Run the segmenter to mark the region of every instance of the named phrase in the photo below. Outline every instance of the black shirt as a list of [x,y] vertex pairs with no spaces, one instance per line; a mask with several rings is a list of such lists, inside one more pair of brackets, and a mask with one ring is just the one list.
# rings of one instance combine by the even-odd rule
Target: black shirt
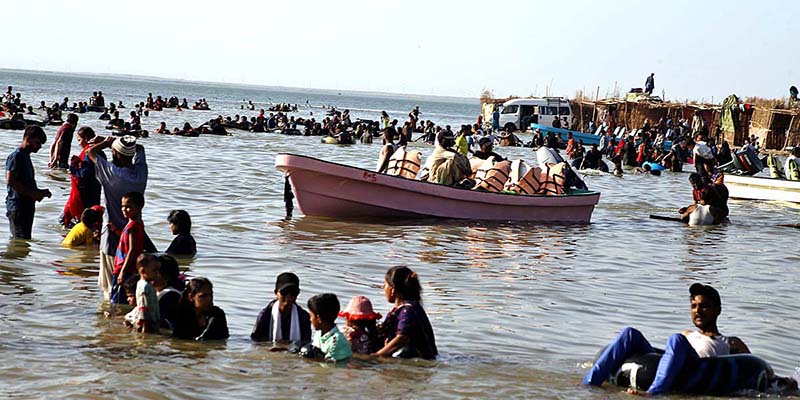
[[506,160],[506,159],[495,152],[492,151],[487,153],[479,150],[473,153],[473,156],[477,158],[485,160],[488,159],[493,156],[493,158],[494,156],[496,161],[502,161]]
[[203,315],[206,323],[204,327],[200,327],[195,316],[195,310],[193,304],[182,304],[179,308],[178,315],[175,320],[175,324],[173,328],[173,336],[181,339],[206,340],[223,340],[229,338],[229,333],[225,314],[223,310],[215,306],[207,313]]
[[171,243],[166,252],[167,254],[174,255],[188,255],[192,256],[197,253],[196,248],[196,243],[194,239],[191,234],[185,233],[179,233]]

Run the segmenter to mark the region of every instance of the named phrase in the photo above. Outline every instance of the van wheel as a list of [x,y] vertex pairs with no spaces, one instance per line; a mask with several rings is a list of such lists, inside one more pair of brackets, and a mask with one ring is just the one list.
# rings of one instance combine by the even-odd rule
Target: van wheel
[[517,131],[515,124],[508,122],[504,127],[504,128],[506,131],[510,131],[512,132]]

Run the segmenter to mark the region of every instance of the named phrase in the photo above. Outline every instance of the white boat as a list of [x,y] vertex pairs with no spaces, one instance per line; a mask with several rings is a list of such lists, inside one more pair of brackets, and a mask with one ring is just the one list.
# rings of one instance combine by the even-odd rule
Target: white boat
[[742,176],[730,174],[731,175],[725,175],[724,182],[729,191],[730,198],[761,200],[784,201],[789,202],[800,203],[800,181],[795,181],[765,177],[751,176]]

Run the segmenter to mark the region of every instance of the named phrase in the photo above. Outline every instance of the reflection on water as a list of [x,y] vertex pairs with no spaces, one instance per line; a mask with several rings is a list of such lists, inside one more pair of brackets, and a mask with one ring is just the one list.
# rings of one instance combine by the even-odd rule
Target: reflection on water
[[[97,258],[94,252],[60,247],[63,231],[54,225],[70,189],[64,172],[46,172],[44,153],[33,155],[38,181],[55,195],[38,206],[33,241],[8,241],[0,261],[0,395],[30,397],[93,397],[262,398],[266,397],[463,398],[627,398],[617,390],[588,390],[578,385],[585,363],[625,325],[634,325],[659,344],[671,333],[690,327],[687,286],[698,280],[718,287],[725,305],[720,324],[722,332],[741,336],[752,350],[769,361],[780,375],[789,375],[798,367],[796,302],[797,230],[777,225],[800,222],[800,208],[776,203],[731,202],[731,224],[700,228],[649,219],[649,214],[669,215],[692,200],[685,173],[654,176],[586,176],[587,185],[603,193],[590,225],[570,226],[470,221],[341,221],[303,216],[298,209],[286,219],[283,198],[283,176],[271,165],[277,152],[295,152],[371,169],[381,146],[377,144],[342,147],[322,144],[315,138],[237,132],[232,137],[156,137],[145,139],[150,174],[143,220],[157,248],[164,250],[172,239],[166,217],[173,208],[190,212],[199,255],[178,261],[188,274],[208,276],[214,284],[214,302],[226,311],[232,338],[223,343],[199,343],[135,334],[122,327],[120,317],[105,319],[96,285]],[[441,358],[435,363],[357,361],[343,367],[334,367],[275,352],[248,339],[258,311],[272,299],[276,274],[293,270],[301,279],[300,305],[314,294],[333,291],[344,304],[353,295],[366,295],[383,315],[390,309],[381,289],[386,268],[404,264],[417,271],[424,285],[423,299],[434,328]],[[163,120],[172,128],[188,120],[194,125],[217,114],[235,114],[242,98],[263,99],[264,93],[252,89],[212,88],[185,84],[35,79],[16,76],[12,80],[25,96],[55,101],[58,97],[84,95],[85,88],[103,87],[108,98],[131,104],[147,92],[209,98],[216,110],[209,112],[155,112],[143,122],[148,130]],[[327,96],[319,93],[269,93],[272,98],[304,104],[342,103],[353,110],[388,109],[393,117],[414,107],[416,100]],[[422,111],[451,125],[473,120],[476,105],[421,102]],[[8,154],[18,142],[20,132],[1,131],[0,153]],[[510,158],[533,158],[530,149],[500,147],[495,150]],[[104,124],[93,114],[82,114],[80,123],[105,134]],[[354,111],[357,117],[375,117],[371,111]],[[8,232],[7,220],[0,217],[0,232]],[[428,155],[429,147],[413,144]],[[57,127],[46,127],[51,138]]]

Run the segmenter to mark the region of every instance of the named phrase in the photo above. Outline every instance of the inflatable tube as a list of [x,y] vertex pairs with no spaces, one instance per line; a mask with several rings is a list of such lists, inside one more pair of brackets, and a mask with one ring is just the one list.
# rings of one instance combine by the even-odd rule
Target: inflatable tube
[[662,165],[661,164],[647,161],[642,164],[643,168],[645,164],[646,165],[649,165],[651,169],[651,171],[663,171],[667,169]]
[[[702,358],[688,370],[691,374],[682,374],[677,377],[673,386],[675,391],[692,394],[715,395],[728,395],[748,391],[767,392],[769,381],[774,375],[770,365],[760,358],[750,354],[739,354],[719,357]],[[658,353],[650,353],[631,356],[626,359],[620,369],[612,374],[610,382],[620,387],[631,388],[638,391],[646,391],[654,380],[657,368],[662,355]]]
[[26,117],[24,120],[27,125],[34,125],[38,126],[43,127],[46,125],[46,121],[41,119],[37,119]]
[[321,143],[328,144],[341,144],[346,145],[355,144],[355,140],[351,140],[347,142],[340,143],[335,137],[328,136],[321,138]]
[[26,125],[25,120],[0,119],[0,129],[11,130],[21,130],[25,129]]

